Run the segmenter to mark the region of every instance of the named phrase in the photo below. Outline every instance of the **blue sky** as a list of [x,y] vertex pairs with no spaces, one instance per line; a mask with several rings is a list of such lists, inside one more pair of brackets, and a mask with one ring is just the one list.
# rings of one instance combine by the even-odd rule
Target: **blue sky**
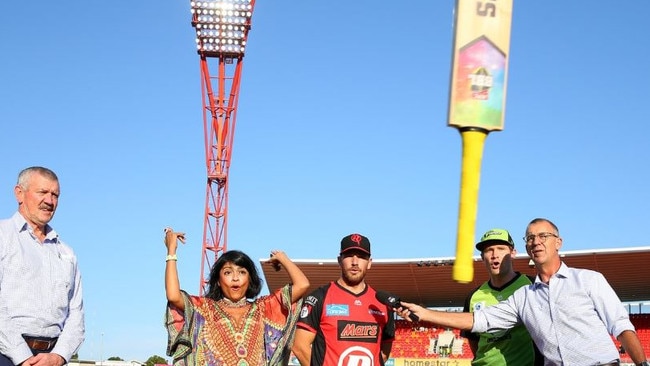
[[[5,1],[0,4],[0,101],[0,154],[4,157],[0,177],[0,217],[9,217],[16,209],[13,189],[18,171],[30,165],[47,165],[59,174],[62,190],[59,208],[52,224],[79,257],[84,283],[87,338],[79,353],[82,359],[119,358],[144,361],[153,354],[165,356],[163,227],[167,225],[187,232],[188,243],[178,251],[182,288],[198,293],[206,175],[204,157],[199,64],[187,1],[71,2]],[[294,259],[335,258],[341,236],[360,231],[371,239],[375,259],[454,256],[455,250],[460,174],[461,142],[458,131],[446,126],[454,1],[407,0],[399,3],[360,1],[258,1],[256,5],[244,66],[230,178],[228,249],[242,249],[255,259],[266,257],[271,249],[283,249]],[[476,235],[496,226],[511,230],[521,250],[524,227],[534,217],[548,217],[559,225],[566,250],[645,246],[650,195],[647,190],[650,124],[648,115],[650,43],[644,40],[650,32],[650,1],[632,0],[619,5],[580,1],[516,1],[513,16],[505,129],[487,136],[482,165]]]

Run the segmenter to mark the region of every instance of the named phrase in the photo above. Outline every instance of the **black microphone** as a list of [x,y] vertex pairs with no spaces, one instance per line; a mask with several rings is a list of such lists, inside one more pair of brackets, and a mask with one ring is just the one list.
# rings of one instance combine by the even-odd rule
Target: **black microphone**
[[[400,298],[396,296],[383,291],[377,291],[375,296],[378,301],[391,308],[396,309],[402,306]],[[419,317],[413,313],[411,313],[408,315],[411,321],[415,322],[419,321]]]

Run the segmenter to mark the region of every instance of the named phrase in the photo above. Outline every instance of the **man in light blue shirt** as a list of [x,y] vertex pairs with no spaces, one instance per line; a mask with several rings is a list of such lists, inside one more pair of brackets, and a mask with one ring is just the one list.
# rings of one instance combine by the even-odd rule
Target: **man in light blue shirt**
[[53,171],[42,167],[30,167],[20,172],[14,192],[18,203],[18,211],[10,219],[0,220],[0,366],[20,365],[25,366],[60,366],[68,362],[84,340],[84,319],[81,278],[73,250],[62,242],[58,234],[49,224],[56,210],[60,193],[58,178]]
[[602,365],[619,365],[619,354],[610,336],[616,337],[636,365],[649,366],[641,344],[624,306],[602,274],[591,270],[571,268],[562,262],[559,252],[562,242],[557,226],[549,220],[539,218],[531,221],[527,227],[525,236],[526,250],[536,267],[537,275],[534,283],[520,288],[504,301],[473,313],[452,313],[429,310],[413,304],[403,302],[404,308],[398,313],[408,320],[408,313],[414,313],[422,320],[448,327],[470,330],[474,332],[497,332],[521,324],[525,325],[538,348],[545,358],[545,365],[585,366]]

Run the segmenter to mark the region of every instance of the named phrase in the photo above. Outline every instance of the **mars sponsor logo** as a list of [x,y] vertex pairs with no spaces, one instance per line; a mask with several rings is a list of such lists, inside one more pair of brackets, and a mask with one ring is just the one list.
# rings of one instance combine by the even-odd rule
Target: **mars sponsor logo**
[[379,325],[375,323],[361,322],[357,322],[340,320],[337,322],[338,340],[345,341],[365,342],[374,343],[378,341],[379,333]]

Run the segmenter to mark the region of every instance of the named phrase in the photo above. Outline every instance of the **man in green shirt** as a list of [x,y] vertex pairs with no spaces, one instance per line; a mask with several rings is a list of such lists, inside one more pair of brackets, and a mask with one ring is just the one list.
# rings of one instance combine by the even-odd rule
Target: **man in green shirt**
[[[472,292],[467,298],[464,311],[474,312],[508,298],[517,289],[531,284],[532,280],[527,276],[514,271],[512,261],[516,253],[514,242],[507,230],[501,229],[493,229],[486,232],[476,246],[487,269],[490,279],[484,283]],[[470,348],[474,355],[472,366],[485,365],[543,365],[543,358],[536,349],[527,330],[522,324],[511,329],[496,333],[484,333],[478,334],[464,331],[460,334],[468,339]]]

